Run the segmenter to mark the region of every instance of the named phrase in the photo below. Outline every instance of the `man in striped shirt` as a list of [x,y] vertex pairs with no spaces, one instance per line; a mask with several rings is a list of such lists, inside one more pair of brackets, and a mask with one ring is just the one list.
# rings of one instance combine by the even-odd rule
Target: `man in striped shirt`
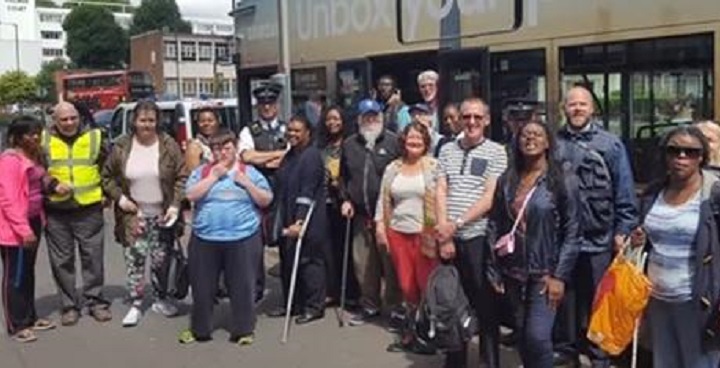
[[[464,290],[479,319],[482,345],[480,349],[482,359],[489,368],[499,368],[498,355],[498,326],[494,311],[495,295],[486,281],[484,264],[490,248],[486,244],[487,215],[491,207],[497,179],[507,167],[507,155],[502,145],[485,138],[484,133],[490,122],[490,113],[487,104],[480,99],[470,98],[463,102],[460,109],[464,135],[456,141],[446,144],[442,149],[439,156],[441,170],[439,175],[437,192],[438,214],[437,236],[440,243],[440,256],[446,260],[453,260],[460,273]],[[467,348],[447,354],[446,367],[466,367],[467,363]]]

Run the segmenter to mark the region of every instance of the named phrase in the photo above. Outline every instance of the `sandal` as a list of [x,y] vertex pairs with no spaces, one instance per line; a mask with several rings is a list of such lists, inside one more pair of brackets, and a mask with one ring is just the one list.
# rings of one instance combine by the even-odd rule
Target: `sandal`
[[52,322],[48,320],[42,319],[38,319],[34,324],[32,327],[33,332],[34,331],[45,331],[52,330],[56,328],[56,325]]
[[28,343],[33,342],[37,340],[37,337],[32,330],[33,329],[27,329],[21,330],[21,331],[11,337],[16,341],[22,343]]

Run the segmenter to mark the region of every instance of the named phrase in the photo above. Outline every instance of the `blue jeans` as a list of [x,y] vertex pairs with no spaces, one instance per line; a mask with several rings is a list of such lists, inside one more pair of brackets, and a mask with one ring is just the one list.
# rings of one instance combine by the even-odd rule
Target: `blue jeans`
[[717,368],[720,361],[720,353],[716,351],[709,352],[703,351],[701,339],[702,324],[700,318],[699,304],[695,301],[671,303],[651,298],[647,311],[647,321],[651,330],[653,358],[653,368]]
[[533,277],[524,283],[513,279],[505,278],[504,282],[508,299],[513,308],[513,314],[517,328],[519,346],[518,347],[524,368],[553,368],[553,349],[552,334],[556,313],[549,307],[547,294],[541,294],[545,284],[542,280]]

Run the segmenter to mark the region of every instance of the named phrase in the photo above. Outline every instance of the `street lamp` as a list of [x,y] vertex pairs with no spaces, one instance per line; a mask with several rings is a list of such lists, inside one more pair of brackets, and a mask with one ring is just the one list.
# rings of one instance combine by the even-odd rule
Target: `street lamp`
[[16,69],[19,73],[20,69],[20,56],[19,37],[19,33],[18,24],[16,23],[6,22],[0,21],[0,25],[8,25],[13,27],[14,29],[15,54],[16,62]]

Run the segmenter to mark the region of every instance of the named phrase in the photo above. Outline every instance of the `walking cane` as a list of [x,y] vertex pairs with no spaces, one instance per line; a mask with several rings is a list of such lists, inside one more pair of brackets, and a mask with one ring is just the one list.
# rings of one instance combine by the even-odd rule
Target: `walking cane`
[[298,238],[295,250],[294,260],[290,283],[286,308],[286,313],[282,338],[281,342],[284,344],[288,342],[288,338],[294,295],[295,291],[300,258],[304,236],[308,226],[315,207],[315,203],[313,200],[306,215],[301,229]]
[[343,254],[342,273],[341,278],[341,291],[339,311],[337,313],[340,328],[345,326],[345,308],[347,288],[348,269],[349,257],[350,242],[351,234],[351,217],[346,220],[346,227],[344,247]]

